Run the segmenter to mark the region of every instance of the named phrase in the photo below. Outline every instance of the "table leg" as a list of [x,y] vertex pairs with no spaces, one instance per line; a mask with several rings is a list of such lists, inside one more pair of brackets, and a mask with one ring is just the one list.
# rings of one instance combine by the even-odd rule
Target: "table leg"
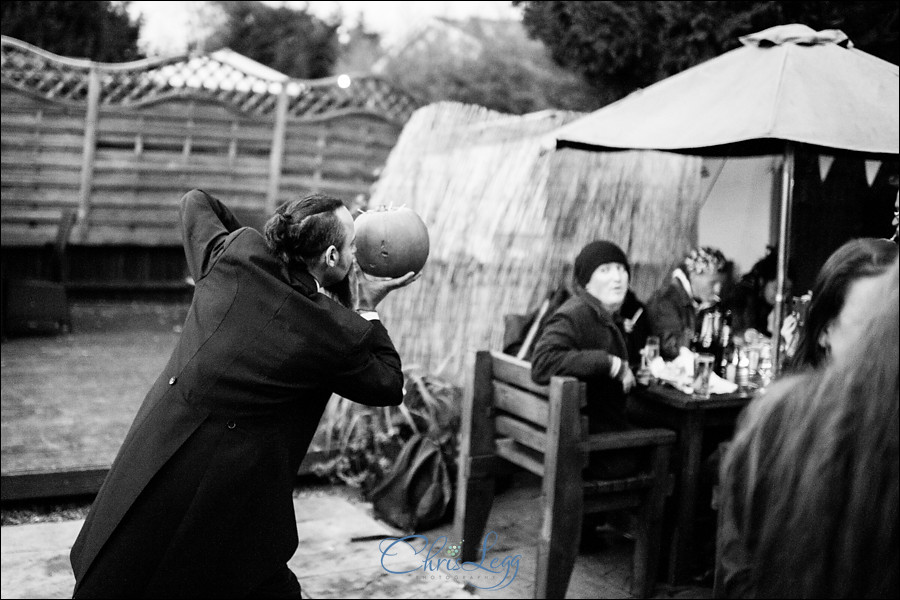
[[702,411],[691,411],[684,414],[679,433],[680,475],[676,492],[678,501],[675,527],[670,555],[669,574],[669,581],[673,584],[683,583],[689,575],[694,555],[694,528],[695,508],[701,463],[701,453],[703,438],[703,424]]

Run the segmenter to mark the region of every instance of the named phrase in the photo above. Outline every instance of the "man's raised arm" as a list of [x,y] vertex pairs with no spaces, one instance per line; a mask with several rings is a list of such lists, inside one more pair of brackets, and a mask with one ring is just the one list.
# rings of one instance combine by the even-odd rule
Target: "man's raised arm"
[[201,190],[196,189],[189,192],[182,198],[180,211],[183,243],[188,266],[195,283],[206,275],[215,257],[221,249],[228,234],[242,227],[228,208],[220,201]]

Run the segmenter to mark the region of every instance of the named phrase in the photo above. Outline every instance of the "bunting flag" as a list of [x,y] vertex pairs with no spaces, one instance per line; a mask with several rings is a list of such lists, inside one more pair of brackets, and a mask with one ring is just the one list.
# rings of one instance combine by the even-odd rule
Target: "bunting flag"
[[878,172],[881,166],[882,161],[878,160],[865,160],[865,166],[867,182],[870,188],[871,187]]
[[827,155],[820,154],[818,158],[819,165],[820,181],[824,183],[836,157]]

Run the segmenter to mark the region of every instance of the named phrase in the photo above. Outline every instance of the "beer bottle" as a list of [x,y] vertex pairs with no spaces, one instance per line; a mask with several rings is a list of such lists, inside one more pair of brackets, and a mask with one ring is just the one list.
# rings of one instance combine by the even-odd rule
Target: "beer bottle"
[[737,358],[735,378],[735,383],[742,389],[746,389],[749,385],[749,359],[743,349],[744,348],[737,348]]
[[719,372],[719,366],[722,356],[723,347],[721,343],[721,332],[723,321],[723,312],[717,297],[711,305],[701,310],[698,316],[699,331],[697,337],[696,347],[692,349],[694,352],[710,354],[714,356],[713,365],[714,371]]
[[[727,379],[727,375],[728,366],[733,362],[735,347],[732,332],[732,315],[730,310],[726,310],[723,316],[721,329],[719,339],[719,356],[716,363],[716,374]],[[731,381],[735,380],[733,373]]]

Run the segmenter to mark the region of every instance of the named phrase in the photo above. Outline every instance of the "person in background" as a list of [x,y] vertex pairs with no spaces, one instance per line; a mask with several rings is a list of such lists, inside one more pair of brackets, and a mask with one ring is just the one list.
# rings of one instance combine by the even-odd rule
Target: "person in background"
[[653,333],[660,337],[661,354],[665,360],[671,360],[678,356],[681,347],[690,348],[696,329],[697,315],[701,309],[718,301],[722,286],[728,277],[728,263],[720,250],[710,247],[699,247],[690,251],[678,268],[673,271],[671,281],[656,292],[648,303],[647,308],[654,328]]
[[786,340],[787,354],[791,357],[789,365],[792,370],[819,366],[830,357],[844,353],[850,340],[854,338],[861,324],[870,312],[876,278],[885,271],[898,255],[898,244],[885,239],[871,238],[860,238],[849,241],[836,250],[827,260],[817,275],[803,328],[798,331],[794,318],[786,318],[782,333]]
[[[631,271],[628,259],[618,246],[608,241],[593,241],[581,250],[574,263],[574,295],[559,307],[547,322],[533,352],[532,361],[532,378],[536,383],[547,384],[554,375],[572,376],[587,382],[589,429],[591,433],[632,428],[625,415],[626,396],[635,384],[634,369],[640,364],[640,351],[652,329],[641,303],[629,288]],[[613,478],[621,476],[621,471],[633,469],[633,465],[616,465],[614,459],[603,463],[592,461],[592,475],[598,478]]]
[[[584,247],[574,261],[572,295],[548,319],[536,343],[532,357],[532,379],[538,384],[547,384],[554,375],[572,376],[586,382],[588,428],[590,433],[625,430],[633,428],[626,415],[627,395],[635,384],[635,371],[640,364],[641,352],[651,328],[645,309],[629,287],[631,268],[625,253],[616,245],[607,241],[594,241]],[[591,453],[585,473],[585,479],[616,479],[636,474],[644,465],[630,449]],[[583,520],[580,551],[593,552],[605,547],[607,536],[627,535],[630,526],[624,513],[591,515]]]
[[[748,273],[740,279],[727,303],[732,313],[732,330],[735,335],[742,335],[748,331],[754,331],[768,337],[772,336],[771,330],[774,325],[774,310],[777,287],[777,254],[774,247],[770,246],[765,257],[756,262]],[[785,283],[785,297],[789,297],[791,284],[789,277]]]
[[715,597],[726,598],[897,598],[900,554],[898,451],[898,405],[898,349],[900,269],[896,258],[881,277],[868,277],[866,308],[838,352],[817,368],[781,379],[747,408],[722,463]]

